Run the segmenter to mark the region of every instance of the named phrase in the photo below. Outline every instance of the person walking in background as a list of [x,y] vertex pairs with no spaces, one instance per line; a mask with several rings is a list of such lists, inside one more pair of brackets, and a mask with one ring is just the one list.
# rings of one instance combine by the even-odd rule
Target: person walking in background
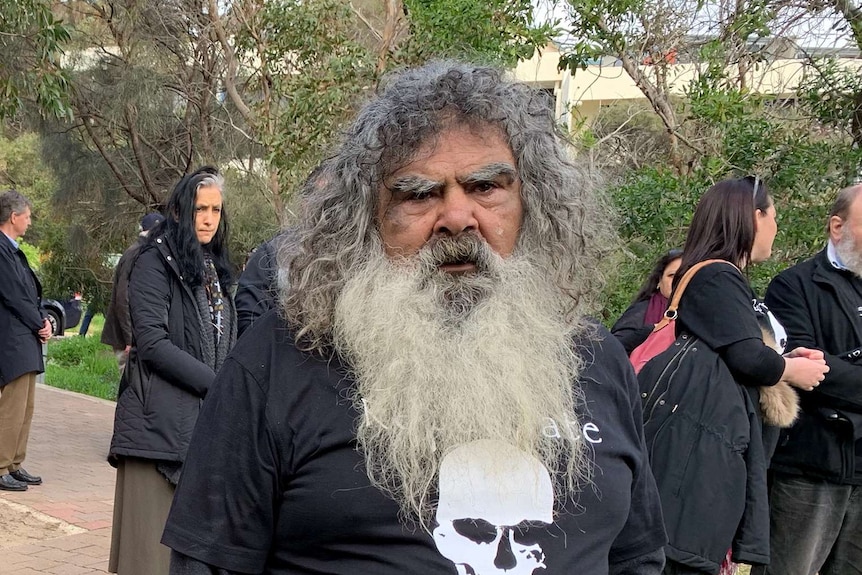
[[29,473],[21,467],[25,457],[34,408],[36,375],[43,372],[42,344],[46,343],[51,334],[50,322],[40,312],[41,286],[18,243],[31,224],[31,204],[27,198],[13,189],[0,194],[0,291],[0,490],[19,491],[27,490],[29,485],[42,484],[42,478]]
[[137,239],[121,256],[116,267],[113,280],[113,286],[110,301],[105,316],[105,322],[101,336],[101,342],[110,346],[114,350],[118,363],[120,373],[123,373],[132,341],[131,325],[129,313],[128,294],[129,277],[133,265],[138,254],[146,242],[149,232],[165,219],[162,215],[154,212],[144,215],[140,222],[140,231]]
[[678,249],[671,249],[659,258],[650,274],[634,298],[631,304],[615,323],[611,330],[629,354],[637,347],[642,344],[652,331],[655,324],[661,321],[668,306],[673,280],[681,262],[682,250]]
[[169,549],[159,543],[175,486],[178,482],[200,406],[236,337],[236,318],[231,293],[233,278],[227,249],[228,221],[223,202],[223,178],[214,168],[204,167],[178,181],[165,207],[168,217],[151,231],[130,272],[128,296],[132,330],[132,344],[118,395],[109,459],[117,468],[117,478],[109,571],[123,575],[158,575],[168,573]]
[[81,336],[86,336],[87,334],[92,320],[95,315],[95,312],[88,303],[80,325],[78,335]]
[[828,241],[826,247],[813,257],[784,271],[772,280],[766,292],[766,303],[786,328],[789,345],[821,349],[830,369],[821,385],[813,392],[802,396],[800,418],[785,434],[772,459],[773,475],[770,490],[772,562],[765,571],[768,575],[842,575],[862,573],[862,183],[840,191],[829,214],[827,227]]
[[[757,299],[741,269],[769,258],[777,230],[775,206],[765,185],[755,177],[720,181],[702,195],[689,227],[676,282],[696,263],[716,259],[693,275],[680,300],[676,325],[679,344],[646,364],[639,375],[644,404],[646,438],[668,530],[666,575],[717,573],[731,548],[733,561],[752,564],[764,564],[770,561],[766,466],[760,411],[777,414],[773,424],[789,425],[795,415],[792,408],[795,397],[788,384],[806,392],[817,386],[828,370],[821,352],[798,347],[784,357],[764,343],[755,308]],[[671,370],[667,357],[679,358]],[[792,409],[781,409],[789,396]]]

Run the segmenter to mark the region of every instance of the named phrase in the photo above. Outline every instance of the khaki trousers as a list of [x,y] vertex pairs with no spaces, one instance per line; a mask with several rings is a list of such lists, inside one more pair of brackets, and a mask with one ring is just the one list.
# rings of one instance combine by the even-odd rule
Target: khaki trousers
[[36,373],[31,372],[21,376],[0,388],[0,475],[4,475],[19,469],[26,456],[26,450],[34,409]]

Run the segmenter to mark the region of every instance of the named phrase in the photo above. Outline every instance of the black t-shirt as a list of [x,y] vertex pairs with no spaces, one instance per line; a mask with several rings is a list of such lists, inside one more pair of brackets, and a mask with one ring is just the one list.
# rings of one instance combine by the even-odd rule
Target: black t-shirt
[[[784,359],[771,348],[764,344],[758,317],[761,306],[746,280],[736,267],[726,263],[713,263],[702,268],[692,277],[681,298],[678,311],[677,330],[690,333],[704,341],[708,346],[719,353],[739,383],[746,385],[773,385],[780,379],[785,367]],[[732,353],[734,345],[737,353]]]
[[713,263],[702,268],[694,275],[682,296],[679,306],[679,317],[677,322],[682,328],[698,337],[714,350],[750,338],[761,339],[761,334],[752,306],[753,292],[743,276],[733,265],[722,263]]
[[[399,521],[397,504],[369,483],[361,453],[356,448],[354,429],[357,414],[347,397],[352,382],[337,359],[322,359],[297,351],[289,332],[273,312],[260,319],[236,346],[204,403],[162,541],[182,554],[223,569],[247,573],[364,575],[452,574],[497,561],[516,563],[520,573],[567,574],[606,575],[610,563],[626,562],[659,550],[666,541],[661,519],[660,504],[643,444],[641,408],[634,375],[621,346],[604,330],[578,346],[586,362],[580,381],[585,398],[578,428],[570,422],[548,421],[545,434],[582,433],[594,457],[593,478],[577,498],[577,505],[548,502],[555,512],[550,525],[540,517],[548,508],[514,530],[505,527],[504,510],[486,507],[483,512],[465,508],[464,492],[474,488],[473,496],[481,500],[487,491],[481,486],[458,485],[459,477],[473,477],[468,470],[448,474],[447,487],[441,487],[439,512],[448,514],[432,535]],[[475,441],[462,451],[488,456],[487,444]],[[518,490],[521,477],[500,482]],[[545,500],[546,490],[531,500]]]

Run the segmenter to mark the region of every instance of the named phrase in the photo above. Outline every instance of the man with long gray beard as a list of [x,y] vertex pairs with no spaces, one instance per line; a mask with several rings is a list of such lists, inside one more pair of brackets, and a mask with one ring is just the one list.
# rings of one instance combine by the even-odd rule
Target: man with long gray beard
[[828,246],[815,256],[784,271],[771,282],[766,294],[765,302],[787,330],[787,348],[801,346],[822,350],[830,368],[823,382],[813,392],[799,396],[802,409],[798,420],[782,439],[772,460],[773,480],[770,488],[771,562],[764,572],[776,575],[842,575],[862,572],[862,183],[841,190],[828,217]]
[[581,316],[599,287],[595,267],[611,243],[591,180],[571,162],[544,95],[489,68],[443,61],[401,73],[363,109],[326,165],[321,185],[305,196],[297,246],[279,253],[279,310],[260,318],[233,351],[204,404],[162,542],[173,548],[173,575],[238,573],[379,575],[396,574],[660,574],[665,539],[658,497],[643,444],[641,408],[634,375],[622,348],[607,331]]

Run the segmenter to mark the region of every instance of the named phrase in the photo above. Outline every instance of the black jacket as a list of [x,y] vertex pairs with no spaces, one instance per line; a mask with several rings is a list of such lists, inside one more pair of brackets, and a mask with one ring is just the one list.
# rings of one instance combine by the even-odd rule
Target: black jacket
[[645,316],[651,300],[647,299],[632,303],[615,323],[611,329],[612,334],[619,340],[629,356],[635,348],[642,344],[653,330],[654,324],[645,325]]
[[[213,369],[202,361],[201,319],[192,290],[183,280],[169,240],[161,235],[143,247],[132,269],[129,286],[129,301],[133,339],[128,363],[122,379],[116,410],[110,456],[131,456],[164,461],[183,461],[202,401],[215,376]],[[225,297],[231,297],[225,288]]]
[[128,294],[128,289],[130,273],[138,254],[146,242],[146,236],[139,236],[135,243],[130,246],[122,255],[117,264],[113,280],[113,287],[110,301],[105,316],[105,322],[101,337],[101,342],[110,346],[116,350],[122,350],[132,343],[131,325],[129,313]]
[[799,420],[782,438],[772,461],[772,468],[781,472],[820,478],[839,483],[849,481],[859,483],[862,476],[855,468],[859,461],[854,455],[854,446],[862,435],[862,322],[862,280],[848,271],[838,270],[830,264],[825,249],[813,257],[786,270],[773,279],[766,293],[766,303],[786,328],[789,349],[800,346],[822,350],[830,369],[821,385],[809,393],[800,394],[802,410]]
[[718,354],[696,337],[683,333],[670,348],[646,364],[638,376],[644,407],[644,428],[651,465],[659,490],[669,543],[666,552],[668,558],[707,573],[717,573],[727,551],[727,545],[731,543],[734,561],[756,564],[769,563],[769,523],[766,483],[766,467],[756,407],[743,387],[737,384],[729,370]]
[[277,279],[276,273],[277,269],[276,255],[277,243],[281,236],[276,236],[258,247],[249,259],[245,268],[239,278],[235,299],[238,323],[237,327],[238,337],[258,318],[274,307],[276,299]]
[[[735,561],[761,565],[769,562],[769,516],[766,483],[766,460],[757,405],[752,398],[745,383],[730,367],[729,348],[754,342],[758,350],[765,349],[753,306],[751,288],[738,269],[725,262],[708,265],[696,274],[681,298],[676,325],[677,339],[669,349],[646,364],[638,377],[644,404],[645,432],[652,466],[660,493],[669,541],[666,551],[668,558],[707,573],[717,573],[729,546]],[[776,356],[776,364],[785,362]]]
[[20,249],[16,250],[5,234],[0,231],[0,388],[28,372],[44,372],[40,338],[37,332],[43,328],[44,320],[40,310],[40,302],[42,291],[41,284],[29,266],[25,255]]

